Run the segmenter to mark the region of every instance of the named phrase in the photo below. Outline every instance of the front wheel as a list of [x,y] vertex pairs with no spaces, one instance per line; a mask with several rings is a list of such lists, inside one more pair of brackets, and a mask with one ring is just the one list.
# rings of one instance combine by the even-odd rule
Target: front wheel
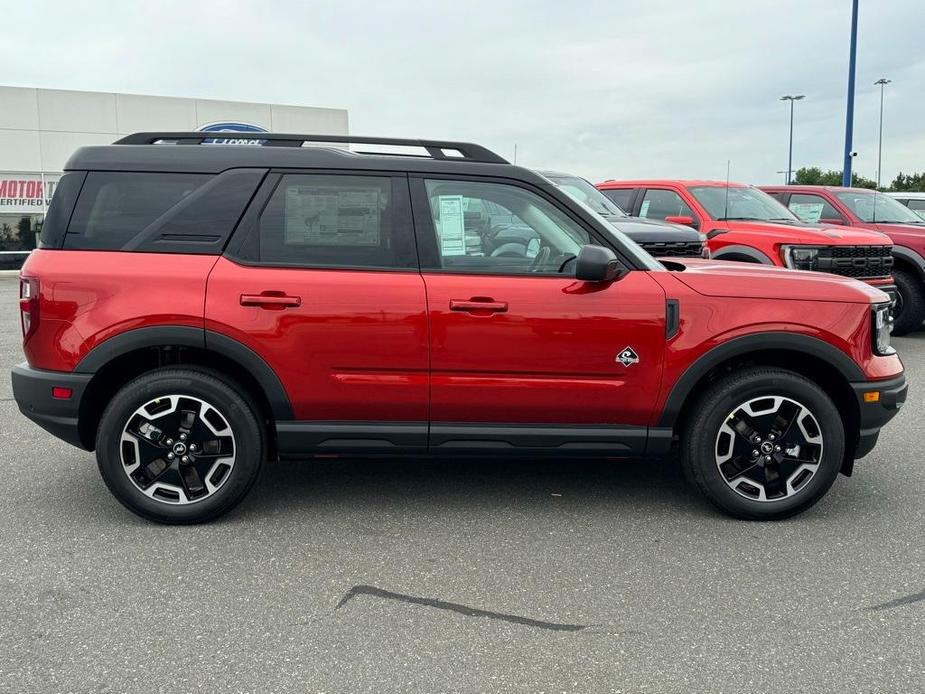
[[210,520],[228,511],[243,499],[256,479],[264,458],[265,436],[253,404],[241,393],[209,372],[186,368],[162,368],[145,374],[125,385],[109,403],[100,421],[96,444],[98,465],[105,483],[120,502],[138,515],[161,523],[184,524]]
[[892,272],[897,289],[897,299],[894,309],[894,322],[892,332],[897,335],[904,335],[921,327],[925,317],[925,287],[920,279],[915,275],[903,269],[897,269]]
[[798,514],[816,503],[832,485],[840,470],[845,448],[843,423],[835,405],[819,386],[798,374],[782,369],[757,367],[742,370],[718,380],[701,395],[682,433],[681,455],[685,473],[714,505],[730,515],[751,520],[774,520]]

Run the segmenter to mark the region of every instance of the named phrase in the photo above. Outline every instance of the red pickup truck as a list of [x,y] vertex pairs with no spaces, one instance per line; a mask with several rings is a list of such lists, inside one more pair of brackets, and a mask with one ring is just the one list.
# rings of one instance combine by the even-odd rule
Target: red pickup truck
[[768,186],[762,188],[806,222],[874,231],[886,234],[893,242],[893,275],[897,288],[897,298],[894,310],[894,334],[904,334],[921,327],[925,317],[925,220],[892,197],[868,189],[796,185],[792,186]]
[[713,259],[749,262],[813,271],[821,271],[859,279],[886,292],[893,301],[897,301],[895,285],[891,276],[893,262],[892,245],[888,237],[878,232],[844,227],[829,228],[805,223],[775,199],[755,187],[737,183],[683,180],[642,180],[626,181],[608,180],[595,186],[630,215],[689,225],[706,235]]

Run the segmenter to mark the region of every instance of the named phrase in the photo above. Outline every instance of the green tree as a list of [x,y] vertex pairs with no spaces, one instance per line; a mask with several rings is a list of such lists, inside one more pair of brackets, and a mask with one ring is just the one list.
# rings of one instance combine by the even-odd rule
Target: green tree
[[925,192],[925,172],[914,174],[904,174],[900,172],[891,184],[890,190],[895,191],[918,192]]
[[[796,171],[793,182],[798,185],[812,185],[841,186],[843,171],[833,170],[824,171],[818,167],[802,167]],[[852,185],[856,187],[876,189],[876,182],[852,172]]]

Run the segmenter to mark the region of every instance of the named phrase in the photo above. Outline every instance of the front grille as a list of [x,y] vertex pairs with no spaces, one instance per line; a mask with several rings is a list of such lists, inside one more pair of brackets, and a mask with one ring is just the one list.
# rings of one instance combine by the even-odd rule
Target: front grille
[[703,245],[699,242],[645,242],[640,244],[645,250],[653,256],[696,257],[703,257]]
[[890,277],[893,261],[890,246],[885,246],[863,245],[865,246],[833,246],[820,249],[817,270],[853,278],[873,279]]

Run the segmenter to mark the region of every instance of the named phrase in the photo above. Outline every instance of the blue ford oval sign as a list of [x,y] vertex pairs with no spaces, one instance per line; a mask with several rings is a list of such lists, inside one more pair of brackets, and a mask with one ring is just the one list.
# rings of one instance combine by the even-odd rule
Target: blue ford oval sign
[[[270,131],[260,126],[241,122],[229,122],[223,121],[206,124],[197,129],[201,132],[232,133],[238,132],[251,133],[265,133]],[[262,145],[266,140],[249,139],[226,137],[204,140],[202,144],[241,145]]]

